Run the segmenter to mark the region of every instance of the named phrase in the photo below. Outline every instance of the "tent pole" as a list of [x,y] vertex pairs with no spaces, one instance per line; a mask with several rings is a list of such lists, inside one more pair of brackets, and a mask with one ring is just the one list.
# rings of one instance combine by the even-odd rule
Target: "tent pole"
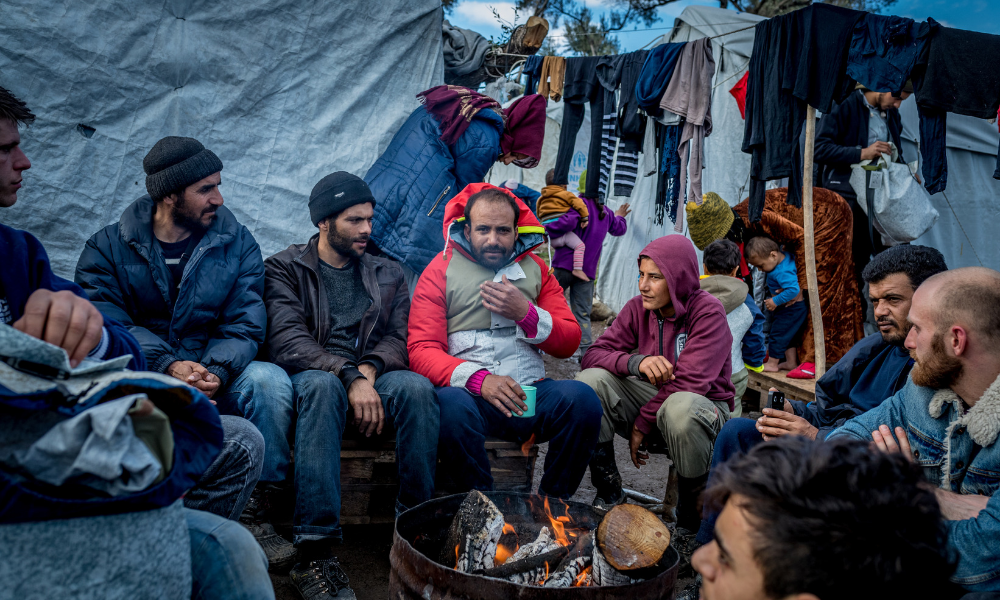
[[816,110],[811,105],[807,107],[804,167],[803,211],[806,271],[809,305],[814,336],[815,358],[815,377],[817,381],[826,371],[825,339],[817,282],[814,228],[813,187],[813,167],[814,159]]

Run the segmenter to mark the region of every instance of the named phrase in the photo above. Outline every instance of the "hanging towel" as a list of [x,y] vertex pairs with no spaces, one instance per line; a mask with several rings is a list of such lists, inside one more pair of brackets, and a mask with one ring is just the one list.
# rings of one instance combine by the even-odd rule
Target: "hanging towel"
[[445,76],[445,83],[468,84],[465,78],[481,68],[485,60],[485,55],[490,46],[490,42],[477,32],[452,26],[446,19],[443,23],[442,35]]
[[541,69],[540,81],[538,87],[538,94],[556,101],[560,101],[563,95],[564,79],[566,67],[566,62],[565,58],[554,56],[546,56],[543,61]]
[[[649,51],[639,50],[625,55],[621,70],[621,83],[618,107],[618,131],[619,145],[617,166],[613,175],[614,195],[624,197],[630,197],[638,174],[632,167],[638,165],[639,155],[647,131],[646,116],[640,109],[635,91],[636,85]],[[655,165],[651,171],[655,171]]]
[[659,45],[650,51],[644,63],[636,83],[635,90],[638,106],[644,110],[651,116],[657,116],[660,111],[659,103],[674,71],[677,60],[686,43],[670,43]]
[[526,77],[524,95],[536,94],[540,80],[543,61],[543,57],[535,55],[536,56],[529,56],[526,60],[523,69],[523,73]]
[[[681,53],[672,77],[660,102],[660,108],[677,114],[685,119],[678,147],[680,158],[680,191],[684,191],[686,179],[690,181],[688,201],[700,205],[702,198],[703,139],[712,133],[711,105],[712,81],[715,71],[711,40],[706,37],[687,44]],[[682,218],[676,218],[675,231],[682,232]]]
[[621,68],[626,55],[602,56],[597,63],[596,74],[604,94],[601,139],[601,146],[598,195],[600,199],[604,199],[607,194],[611,173],[611,169],[615,151],[618,145],[617,129],[618,131],[616,91],[621,79]]
[[729,93],[735,98],[741,114],[741,117],[745,119],[746,94],[747,82],[750,72],[746,72],[733,88],[730,89]]

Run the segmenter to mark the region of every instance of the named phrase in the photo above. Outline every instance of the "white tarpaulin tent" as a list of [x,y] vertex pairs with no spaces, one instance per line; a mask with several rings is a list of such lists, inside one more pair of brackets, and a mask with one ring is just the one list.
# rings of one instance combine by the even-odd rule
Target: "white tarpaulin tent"
[[4,3],[0,25],[0,84],[22,98],[39,118],[23,135],[23,147],[33,163],[15,206],[0,215],[4,224],[30,231],[43,241],[58,274],[71,277],[84,242],[92,233],[117,220],[125,207],[145,191],[142,158],[157,140],[168,135],[194,136],[215,152],[224,163],[222,191],[226,204],[257,238],[265,257],[314,234],[306,203],[312,186],[327,173],[342,169],[363,176],[409,113],[418,106],[416,93],[443,82],[442,13],[439,0],[342,2],[261,0],[202,2],[187,0],[80,2],[65,0],[11,0]]

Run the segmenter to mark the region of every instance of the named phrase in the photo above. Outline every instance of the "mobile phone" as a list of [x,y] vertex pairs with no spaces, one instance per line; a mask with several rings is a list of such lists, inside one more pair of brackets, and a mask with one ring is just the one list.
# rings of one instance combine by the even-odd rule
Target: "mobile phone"
[[768,407],[775,410],[784,411],[785,394],[780,391],[768,391]]

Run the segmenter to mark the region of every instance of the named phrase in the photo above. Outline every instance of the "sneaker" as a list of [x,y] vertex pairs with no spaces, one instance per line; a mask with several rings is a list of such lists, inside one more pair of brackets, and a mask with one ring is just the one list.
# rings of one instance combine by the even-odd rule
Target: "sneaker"
[[335,598],[339,600],[356,600],[356,595],[349,585],[349,580],[336,558],[316,560],[305,563],[296,564],[289,574],[290,578],[296,589],[304,600],[322,600]]
[[263,491],[258,487],[253,490],[251,497],[239,520],[242,525],[252,533],[258,543],[264,551],[268,561],[268,567],[270,571],[279,572],[287,572],[298,560],[298,550],[293,544],[276,533],[271,523],[262,522],[262,516],[266,514],[267,504]]

